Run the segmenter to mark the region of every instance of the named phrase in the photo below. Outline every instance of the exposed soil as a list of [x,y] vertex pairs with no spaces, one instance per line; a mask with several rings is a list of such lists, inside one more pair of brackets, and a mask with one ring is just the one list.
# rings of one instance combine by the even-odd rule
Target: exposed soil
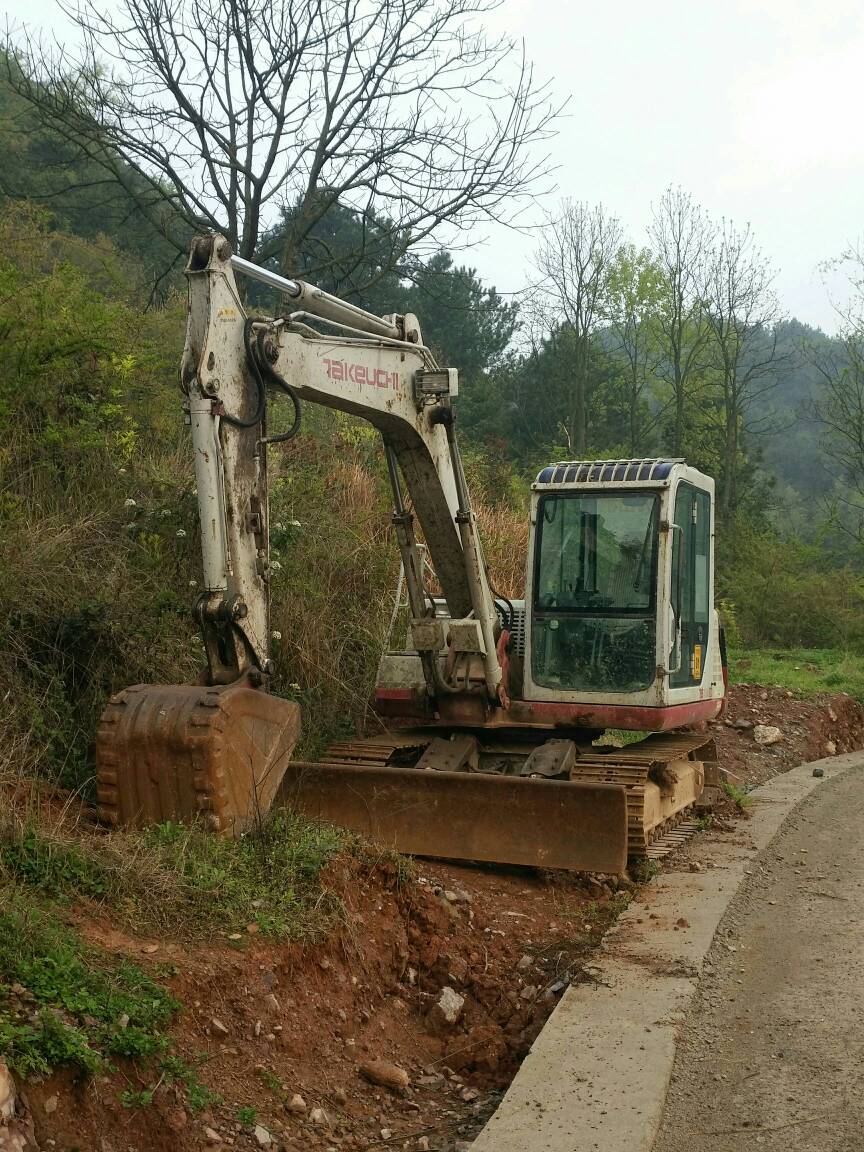
[[[576,980],[633,886],[628,880],[417,861],[415,879],[401,881],[392,863],[344,859],[330,868],[325,885],[340,896],[346,911],[341,929],[319,946],[279,945],[255,935],[198,946],[128,936],[98,908],[79,906],[71,916],[87,939],[164,974],[184,1008],[175,1028],[176,1048],[224,1102],[195,1112],[169,1084],[160,1086],[150,1107],[124,1107],[118,1096],[124,1088],[147,1088],[128,1069],[93,1082],[75,1082],[67,1073],[25,1088],[40,1149],[118,1152],[262,1147],[258,1123],[285,1149],[455,1149],[482,1126],[569,981]],[[829,740],[839,752],[864,745],[864,710],[844,694],[801,702],[776,689],[741,684],[731,689],[725,720],[713,726],[721,762],[749,786],[803,761],[826,755]],[[373,1058],[389,1061],[408,1073],[409,1087],[394,1090],[368,1082],[359,1069]],[[433,1006],[445,986],[465,999],[457,1022],[443,1025]],[[744,723],[778,725],[783,739],[762,749]],[[303,1097],[304,1111],[289,1108],[295,1093]],[[57,1096],[57,1109],[46,1113],[45,1104]]]
[[[724,718],[711,726],[716,740],[719,763],[740,778],[742,787],[756,786],[801,763],[864,747],[864,709],[855,699],[844,693],[798,699],[783,689],[747,684],[730,686]],[[777,726],[782,738],[777,744],[761,747],[754,738],[755,725]]]

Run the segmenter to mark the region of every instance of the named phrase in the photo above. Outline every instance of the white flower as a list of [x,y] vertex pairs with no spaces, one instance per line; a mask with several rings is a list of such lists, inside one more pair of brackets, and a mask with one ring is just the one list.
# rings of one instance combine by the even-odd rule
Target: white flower
[[176,531],[175,536],[178,538],[186,538],[186,531],[181,528]]
[[197,587],[197,580],[191,578],[188,582],[189,587]]
[[281,631],[277,630],[271,630],[271,638],[275,641],[281,641],[282,637]]
[[170,509],[163,509],[160,513],[161,518],[165,518],[170,517],[172,514]]
[[301,523],[297,520],[293,520],[289,521],[290,526],[295,528],[299,528],[301,527]]
[[282,567],[281,563],[277,560],[272,560],[270,564],[270,568],[274,571],[281,571]]
[[136,500],[132,498],[127,498],[124,502],[124,507],[129,508],[133,508],[137,506]]
[[296,682],[292,682],[289,686],[289,690],[296,692],[299,692],[301,688],[300,684]]
[[127,473],[127,469],[124,467],[118,467],[118,472],[125,475]]

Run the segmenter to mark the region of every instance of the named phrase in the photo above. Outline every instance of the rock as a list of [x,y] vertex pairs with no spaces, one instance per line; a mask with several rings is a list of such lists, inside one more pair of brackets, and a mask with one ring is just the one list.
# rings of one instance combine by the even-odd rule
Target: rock
[[343,1107],[347,1104],[348,1100],[347,1094],[344,1088],[340,1087],[335,1087],[332,1093],[332,1099],[338,1106]]
[[393,1134],[391,1129],[385,1127],[380,1130],[380,1138],[385,1141],[389,1141]]
[[221,1035],[227,1036],[229,1034],[229,1030],[223,1022],[215,1017],[211,1019],[210,1024],[212,1030]]
[[812,772],[813,777],[820,778],[824,777],[824,769],[820,767],[815,767]]
[[517,965],[517,970],[521,971],[525,971],[533,965],[535,959],[529,954],[524,954],[518,962]]
[[836,723],[837,719],[837,715],[833,709],[829,707],[827,710],[827,714],[829,718],[832,723]]
[[143,954],[153,954],[159,950],[159,944],[149,944],[143,946],[141,950]]
[[362,1062],[359,1066],[359,1072],[362,1077],[370,1082],[395,1090],[403,1090],[409,1086],[410,1080],[408,1073],[403,1069],[395,1064],[382,1059],[374,1059]]
[[274,1143],[274,1137],[267,1128],[262,1125],[257,1124],[254,1129],[253,1134],[255,1139],[259,1146],[266,1147]]
[[428,1019],[435,1029],[451,1028],[459,1021],[465,1002],[464,997],[459,994],[452,988],[444,985],[429,1012]]
[[204,1136],[208,1143],[215,1144],[219,1144],[222,1142],[222,1138],[219,1133],[210,1127],[204,1127]]
[[755,742],[761,746],[771,746],[780,742],[784,739],[781,731],[778,727],[769,725],[757,724],[753,731]]
[[327,1113],[321,1107],[316,1107],[311,1110],[309,1114],[309,1119],[312,1124],[319,1127],[329,1126],[330,1122]]
[[430,1147],[429,1138],[426,1136],[422,1136],[418,1138],[416,1145],[417,1152],[430,1152]]
[[5,1121],[11,1118],[15,1112],[16,1090],[15,1082],[5,1063],[0,1060],[0,1120]]
[[731,726],[737,730],[744,731],[748,731],[754,728],[753,722],[748,719],[739,719],[731,722]]
[[275,994],[271,993],[265,997],[265,1003],[270,1010],[276,1012],[281,1012],[281,1006],[279,1001]]
[[834,741],[829,739],[825,744],[825,751],[828,756],[832,756],[836,755],[837,750],[836,745]]
[[461,1099],[465,1102],[469,1103],[478,1099],[480,1094],[479,1091],[473,1088],[465,1088],[461,1093]]
[[304,1113],[307,1109],[307,1105],[303,1097],[295,1092],[285,1106],[289,1112],[298,1113]]
[[46,1099],[43,1104],[43,1109],[46,1114],[52,1114],[57,1110],[59,1103],[59,1099],[57,1094],[53,1094]]

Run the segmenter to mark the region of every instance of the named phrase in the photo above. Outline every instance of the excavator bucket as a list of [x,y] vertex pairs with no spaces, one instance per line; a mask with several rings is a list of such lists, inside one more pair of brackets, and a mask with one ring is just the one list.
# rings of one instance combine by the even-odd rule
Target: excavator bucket
[[270,810],[300,732],[300,706],[251,687],[243,680],[230,685],[217,687],[136,685],[114,695],[102,716],[97,733],[97,798],[100,817],[106,824],[140,826],[159,822],[200,820],[213,831],[239,836]]
[[277,800],[306,816],[359,832],[375,842],[409,854],[560,869],[621,873],[627,860],[627,800],[624,788],[606,783],[580,783],[468,772],[452,772],[400,767],[296,762],[288,765]]

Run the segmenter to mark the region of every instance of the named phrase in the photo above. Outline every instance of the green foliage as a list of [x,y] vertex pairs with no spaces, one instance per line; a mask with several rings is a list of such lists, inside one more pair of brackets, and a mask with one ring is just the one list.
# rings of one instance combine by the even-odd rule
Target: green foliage
[[57,1067],[67,1064],[93,1075],[119,1056],[147,1060],[167,1051],[166,1029],[179,1006],[176,1000],[133,963],[88,950],[51,907],[24,898],[20,892],[6,888],[0,911],[0,1055],[23,1076],[44,1076]]
[[727,780],[721,780],[721,788],[726,795],[736,806],[740,811],[744,812],[753,803],[753,799],[745,790],[738,787]]
[[277,938],[314,936],[326,929],[341,912],[337,900],[322,893],[319,873],[347,841],[336,829],[311,823],[280,809],[257,832],[236,840],[215,837],[203,830],[171,824],[156,826],[141,833],[113,836],[109,842],[61,826],[52,829],[37,822],[11,819],[0,823],[0,876],[47,898],[78,899],[85,897],[109,904],[134,930],[169,928],[186,936],[242,931],[254,923],[263,935]]
[[245,1106],[237,1109],[236,1116],[237,1121],[245,1127],[250,1128],[256,1124],[257,1120],[257,1112],[255,1108],[250,1106]]
[[717,595],[734,624],[737,639],[748,648],[775,645],[780,648],[817,647],[842,647],[864,652],[864,578],[850,567],[826,568],[824,555],[818,547],[741,518],[718,539]]
[[750,683],[774,685],[791,691],[798,697],[826,693],[845,692],[864,703],[864,656],[839,649],[748,649],[735,648],[730,653],[730,678],[733,683]]

